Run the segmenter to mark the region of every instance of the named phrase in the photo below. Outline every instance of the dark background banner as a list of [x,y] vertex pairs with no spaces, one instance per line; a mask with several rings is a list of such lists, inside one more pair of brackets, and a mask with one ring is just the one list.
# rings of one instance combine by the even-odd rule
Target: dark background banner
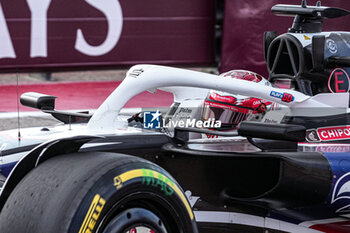
[[136,0],[8,0],[0,0],[0,71],[19,69],[40,69],[49,70],[53,68],[96,67],[128,65],[143,63],[172,64],[213,64],[215,59],[214,52],[215,43],[214,39],[215,9],[215,0],[150,0],[144,1]]
[[[263,31],[276,31],[280,34],[286,31],[292,25],[293,17],[281,17],[273,15],[270,10],[272,6],[279,3],[284,4],[300,4],[301,0],[186,0],[75,0],[0,0],[0,71],[28,70],[28,69],[45,71],[77,68],[81,69],[126,66],[142,63],[173,65],[179,64],[186,65],[208,65],[215,66],[217,61],[221,72],[233,69],[248,69],[267,76],[266,64],[263,55]],[[345,30],[350,31],[350,15],[342,18],[325,20],[324,30]],[[345,8],[350,10],[350,0],[323,0],[323,5]],[[308,0],[308,4],[315,5],[317,0]],[[219,26],[223,21],[223,27]]]
[[[270,10],[273,5],[278,4],[300,4],[302,0],[246,0],[242,1],[236,0],[226,0],[225,3],[221,57],[221,62],[220,71],[223,72],[233,69],[247,69],[261,74],[266,77],[268,75],[263,53],[263,35],[264,31],[276,31],[280,34],[286,32],[292,25],[293,17],[285,17],[273,15]],[[350,31],[350,15],[342,18],[325,20],[324,27],[325,31],[335,30],[340,31]],[[322,5],[342,8],[350,10],[350,0],[323,0]],[[308,5],[316,5],[317,0],[307,0]]]

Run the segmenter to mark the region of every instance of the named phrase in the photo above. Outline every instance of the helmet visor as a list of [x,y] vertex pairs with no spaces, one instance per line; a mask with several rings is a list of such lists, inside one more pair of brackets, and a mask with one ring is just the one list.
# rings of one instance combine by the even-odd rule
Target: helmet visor
[[252,111],[252,109],[247,107],[237,106],[238,105],[220,103],[209,100],[205,100],[202,113],[202,120],[209,120],[221,121],[221,125],[225,128],[236,128],[236,127],[241,121],[245,120]]

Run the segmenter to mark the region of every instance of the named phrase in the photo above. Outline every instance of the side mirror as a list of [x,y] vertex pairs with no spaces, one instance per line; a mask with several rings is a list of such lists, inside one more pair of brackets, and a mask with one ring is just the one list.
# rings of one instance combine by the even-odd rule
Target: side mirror
[[267,59],[267,55],[268,49],[271,43],[277,36],[278,35],[277,32],[273,31],[268,31],[264,32],[264,57],[266,61]]
[[20,98],[20,103],[25,106],[41,110],[54,110],[55,108],[55,99],[58,97],[43,94],[34,92],[29,92],[22,94]]
[[317,35],[312,37],[312,54],[313,70],[316,71],[323,71],[324,69],[324,56],[325,40],[325,36],[321,36]]

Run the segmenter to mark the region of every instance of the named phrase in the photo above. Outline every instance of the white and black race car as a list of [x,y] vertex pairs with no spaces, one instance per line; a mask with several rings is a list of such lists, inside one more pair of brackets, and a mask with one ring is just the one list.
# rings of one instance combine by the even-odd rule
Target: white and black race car
[[[21,103],[51,114],[65,123],[59,126],[22,129],[20,141],[16,131],[5,131],[0,133],[0,170],[6,180],[2,188],[0,198],[0,233],[19,232],[104,232],[173,232],[349,232],[350,192],[350,114],[349,102],[350,32],[321,32],[323,19],[343,16],[350,13],[341,9],[319,6],[303,6],[277,5],[272,8],[273,12],[286,15],[296,15],[293,26],[288,33],[279,36],[271,32],[265,34],[266,56],[271,82],[255,82],[169,67],[150,65],[138,65],[131,68],[122,83],[92,115],[84,113],[70,113],[54,110],[54,97],[33,93],[22,95]],[[160,111],[145,112],[128,118],[120,114],[122,108],[132,97],[146,90],[153,92],[157,89],[173,92],[175,101],[160,123]],[[231,95],[257,99],[265,105],[281,106],[273,109],[258,108],[253,111],[253,116],[233,127],[214,130],[216,123],[205,125],[204,108],[212,108],[214,121],[218,120],[215,109],[224,113],[233,112],[246,113],[242,109],[249,110],[246,105],[229,103],[234,99]],[[178,125],[174,123],[184,119],[189,125]],[[288,83],[288,88],[281,88],[280,83]]]

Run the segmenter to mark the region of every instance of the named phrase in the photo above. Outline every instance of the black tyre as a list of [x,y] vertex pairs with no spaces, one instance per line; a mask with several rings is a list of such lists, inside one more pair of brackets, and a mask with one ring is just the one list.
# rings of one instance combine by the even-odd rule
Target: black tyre
[[177,233],[181,232],[188,233],[197,232],[193,214],[188,202],[180,187],[176,182],[167,172],[156,165],[140,158],[120,154],[99,152],[91,152],[87,153],[78,153],[60,156],[48,160],[27,174],[14,190],[7,201],[0,215],[0,233],[20,232],[41,233],[64,233],[68,232],[81,233],[93,232],[110,233],[146,232],[169,233]]

